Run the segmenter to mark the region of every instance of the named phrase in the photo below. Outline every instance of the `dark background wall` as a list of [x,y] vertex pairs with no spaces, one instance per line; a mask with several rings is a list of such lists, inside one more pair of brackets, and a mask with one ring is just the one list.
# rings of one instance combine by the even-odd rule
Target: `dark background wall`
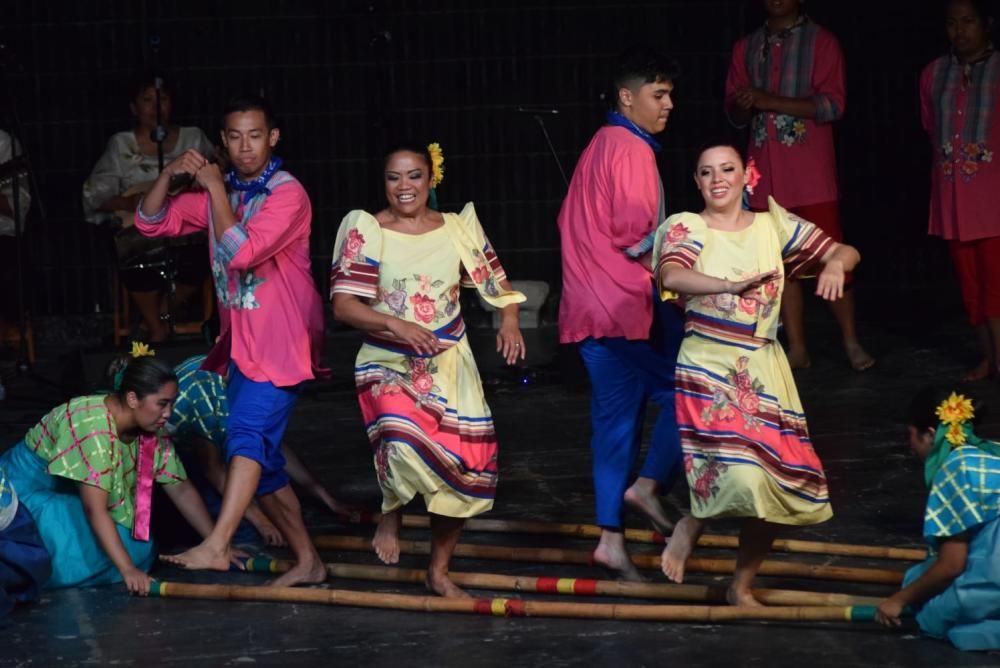
[[[654,2],[461,2],[457,0],[381,1],[204,0],[197,2],[130,0],[14,1],[9,3],[2,33],[6,78],[3,95],[16,104],[25,141],[35,167],[46,217],[34,210],[28,235],[30,299],[38,315],[78,314],[110,309],[112,267],[103,238],[81,219],[80,187],[111,133],[131,127],[125,84],[135,71],[157,60],[175,84],[175,120],[217,134],[217,111],[232,92],[263,90],[274,102],[282,121],[283,139],[279,152],[309,190],[314,206],[313,256],[316,279],[322,287],[338,222],[349,209],[381,207],[380,156],[389,135],[439,141],[445,150],[447,175],[440,192],[445,209],[472,199],[512,276],[559,281],[558,236],[554,221],[566,187],[534,117],[515,112],[519,104],[557,109],[544,121],[567,174],[601,120],[605,67],[628,44],[644,40],[675,54],[683,68],[660,162],[671,211],[696,207],[700,202],[689,177],[692,149],[708,136],[730,131],[722,113],[722,91],[732,41],[760,24],[763,14],[758,0],[699,0]],[[838,145],[847,235],[865,254],[862,281],[920,281],[948,269],[941,245],[926,238],[928,145],[919,125],[916,82],[921,67],[945,49],[941,2],[808,1],[809,14],[840,36],[848,62],[847,116],[838,126]],[[159,37],[158,55],[150,46]]]

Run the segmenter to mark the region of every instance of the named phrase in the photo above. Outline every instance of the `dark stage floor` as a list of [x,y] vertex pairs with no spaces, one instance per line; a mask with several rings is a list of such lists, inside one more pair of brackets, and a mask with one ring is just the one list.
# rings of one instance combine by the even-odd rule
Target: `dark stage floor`
[[[744,665],[829,667],[868,666],[1000,666],[1000,655],[962,654],[944,643],[920,638],[912,627],[899,633],[861,624],[676,624],[537,619],[511,619],[284,604],[135,599],[118,587],[47,592],[41,604],[21,607],[0,624],[0,666],[157,665],[212,666],[248,665],[277,666],[345,665],[346,661],[379,666],[711,666]],[[841,359],[829,316],[818,304],[809,309],[815,365],[797,377],[816,447],[827,468],[836,516],[829,523],[793,534],[797,538],[899,546],[918,546],[925,491],[917,462],[905,451],[902,414],[911,392],[926,382],[954,378],[973,358],[971,333],[965,329],[954,291],[932,298],[918,289],[907,293],[869,287],[862,305],[864,339],[880,362],[871,372],[854,374]],[[590,480],[588,389],[571,364],[559,363],[552,329],[531,332],[536,359],[553,358],[532,383],[520,385],[484,362],[484,376],[501,439],[501,484],[493,517],[590,522],[593,502]],[[330,334],[327,352],[338,379],[312,388],[304,395],[287,438],[339,498],[377,508],[378,492],[348,373],[357,338],[343,331]],[[36,402],[27,397],[43,391],[22,378],[7,383],[11,398],[0,403],[0,448],[9,446],[58,399],[58,391]],[[603,577],[589,568],[455,560],[453,570],[574,577]],[[876,586],[761,578],[760,586],[878,595],[889,591]],[[155,575],[163,580],[259,584],[265,576],[252,574],[203,575],[163,567]],[[589,548],[591,542],[527,536],[469,534],[465,541]],[[362,530],[343,527],[318,507],[306,504],[307,521],[316,532],[360,534]],[[996,408],[983,433],[1000,437],[1000,385],[986,383],[982,393]],[[420,587],[329,581],[328,587],[420,594]],[[902,567],[897,563],[797,556],[798,561],[874,567]],[[377,563],[373,554],[328,554],[330,560]],[[687,507],[686,490],[680,484],[669,497],[676,507]],[[38,369],[58,378],[59,366],[52,355]],[[422,567],[422,557],[403,557],[403,566]],[[721,578],[694,575],[691,582],[723,582]],[[479,333],[477,349],[488,349],[489,337]],[[422,532],[409,530],[403,536],[424,539]]]

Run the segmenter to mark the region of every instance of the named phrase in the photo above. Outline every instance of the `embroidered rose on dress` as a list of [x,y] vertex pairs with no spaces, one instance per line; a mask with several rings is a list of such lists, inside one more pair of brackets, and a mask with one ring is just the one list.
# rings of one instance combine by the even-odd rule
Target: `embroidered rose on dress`
[[427,394],[433,389],[434,383],[432,375],[428,373],[424,373],[419,375],[415,375],[412,382],[415,390],[421,394]]
[[727,471],[728,467],[725,463],[721,462],[710,456],[701,466],[692,468],[688,473],[689,478],[694,477],[694,483],[691,487],[694,494],[694,499],[697,504],[706,501],[719,492],[719,485],[717,484],[719,477]]
[[365,238],[356,228],[352,228],[349,232],[345,241],[341,256],[341,269],[345,275],[350,275],[350,269],[352,264],[356,262],[363,263],[365,260],[362,250],[365,242]]
[[475,268],[472,273],[471,277],[474,283],[478,284],[482,283],[488,279],[490,274],[489,269],[484,264]]
[[688,239],[691,230],[681,223],[676,223],[670,226],[667,233],[667,242],[670,244],[675,244]]
[[414,313],[414,317],[418,320],[425,323],[430,323],[434,321],[436,314],[436,309],[435,300],[421,293],[417,293],[408,300],[413,305]]

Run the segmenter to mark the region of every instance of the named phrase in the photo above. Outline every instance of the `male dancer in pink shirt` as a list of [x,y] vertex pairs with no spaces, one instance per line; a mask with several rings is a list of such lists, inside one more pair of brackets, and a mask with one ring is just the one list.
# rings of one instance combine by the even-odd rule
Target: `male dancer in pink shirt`
[[[280,168],[282,160],[272,155],[280,134],[273,115],[263,98],[244,98],[231,101],[223,117],[222,140],[233,168],[225,175],[195,150],[189,150],[167,165],[137,209],[137,227],[148,236],[175,236],[208,229],[210,259],[220,311],[223,332],[205,364],[211,370],[229,374],[227,396],[231,410],[225,447],[228,471],[221,510],[214,530],[201,544],[181,554],[163,558],[189,569],[229,569],[230,541],[252,499],[256,496],[259,506],[284,535],[297,560],[295,567],[271,583],[281,586],[324,581],[326,572],[305,528],[298,499],[290,485],[280,444],[302,383],[316,376],[323,333],[322,305],[310,272],[309,245],[312,206],[300,182]],[[201,190],[169,198],[168,189],[172,176],[192,175]]]
[[[671,98],[677,65],[654,51],[637,47],[622,56],[613,79],[612,106],[606,125],[598,130],[579,160],[558,219],[561,236],[563,287],[559,318],[561,343],[577,343],[592,384],[592,448],[597,517],[602,533],[593,561],[614,571],[623,579],[642,580],[628,556],[622,528],[623,504],[627,504],[647,517],[661,534],[673,529],[658,498],[660,489],[670,481],[682,458],[674,408],[674,371],[683,315],[670,303],[655,308],[664,336],[663,346],[652,346],[649,340],[654,318],[654,298],[649,263],[650,235],[665,218],[665,204],[655,154],[661,147],[653,136],[663,131],[673,105]],[[630,474],[639,454],[646,403],[651,400],[661,407],[645,461],[637,479],[629,486]]]

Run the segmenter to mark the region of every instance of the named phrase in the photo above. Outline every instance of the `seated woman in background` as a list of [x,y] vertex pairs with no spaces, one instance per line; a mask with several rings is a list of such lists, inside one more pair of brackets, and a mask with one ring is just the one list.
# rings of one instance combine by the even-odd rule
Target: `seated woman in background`
[[180,512],[201,536],[207,536],[214,525],[197,491],[189,481],[169,439],[163,431],[177,393],[176,377],[169,365],[150,356],[118,359],[112,367],[114,391],[110,394],[77,397],[51,410],[17,445],[0,455],[0,462],[24,507],[30,512],[52,561],[52,575],[45,585],[49,587],[90,586],[124,581],[130,593],[147,595],[151,579],[147,574],[156,559],[156,551],[150,533],[153,482],[160,483]]
[[[83,207],[86,221],[96,224],[107,223],[126,228],[116,235],[115,241],[120,263],[121,280],[139,310],[150,342],[164,341],[170,334],[167,293],[168,286],[162,274],[163,266],[134,266],[138,264],[162,265],[167,249],[163,240],[145,240],[131,227],[133,214],[138,203],[159,173],[157,141],[156,76],[150,73],[135,80],[128,90],[131,111],[135,121],[133,129],[114,134],[83,186]],[[215,155],[214,147],[200,128],[175,126],[171,122],[172,90],[160,77],[160,125],[166,133],[162,143],[165,164],[192,148],[207,156]],[[195,295],[209,273],[205,245],[202,241],[171,248],[176,288],[175,300],[179,306]]]
[[876,614],[877,621],[888,626],[899,626],[903,609],[910,605],[917,609],[916,620],[923,632],[937,638],[946,638],[961,650],[1000,650],[1000,444],[979,438],[974,431],[978,409],[970,398],[941,388],[930,388],[919,392],[911,403],[908,430],[909,447],[924,463],[924,479],[929,488],[923,532],[931,553],[928,559],[907,571],[901,590],[881,603]]

